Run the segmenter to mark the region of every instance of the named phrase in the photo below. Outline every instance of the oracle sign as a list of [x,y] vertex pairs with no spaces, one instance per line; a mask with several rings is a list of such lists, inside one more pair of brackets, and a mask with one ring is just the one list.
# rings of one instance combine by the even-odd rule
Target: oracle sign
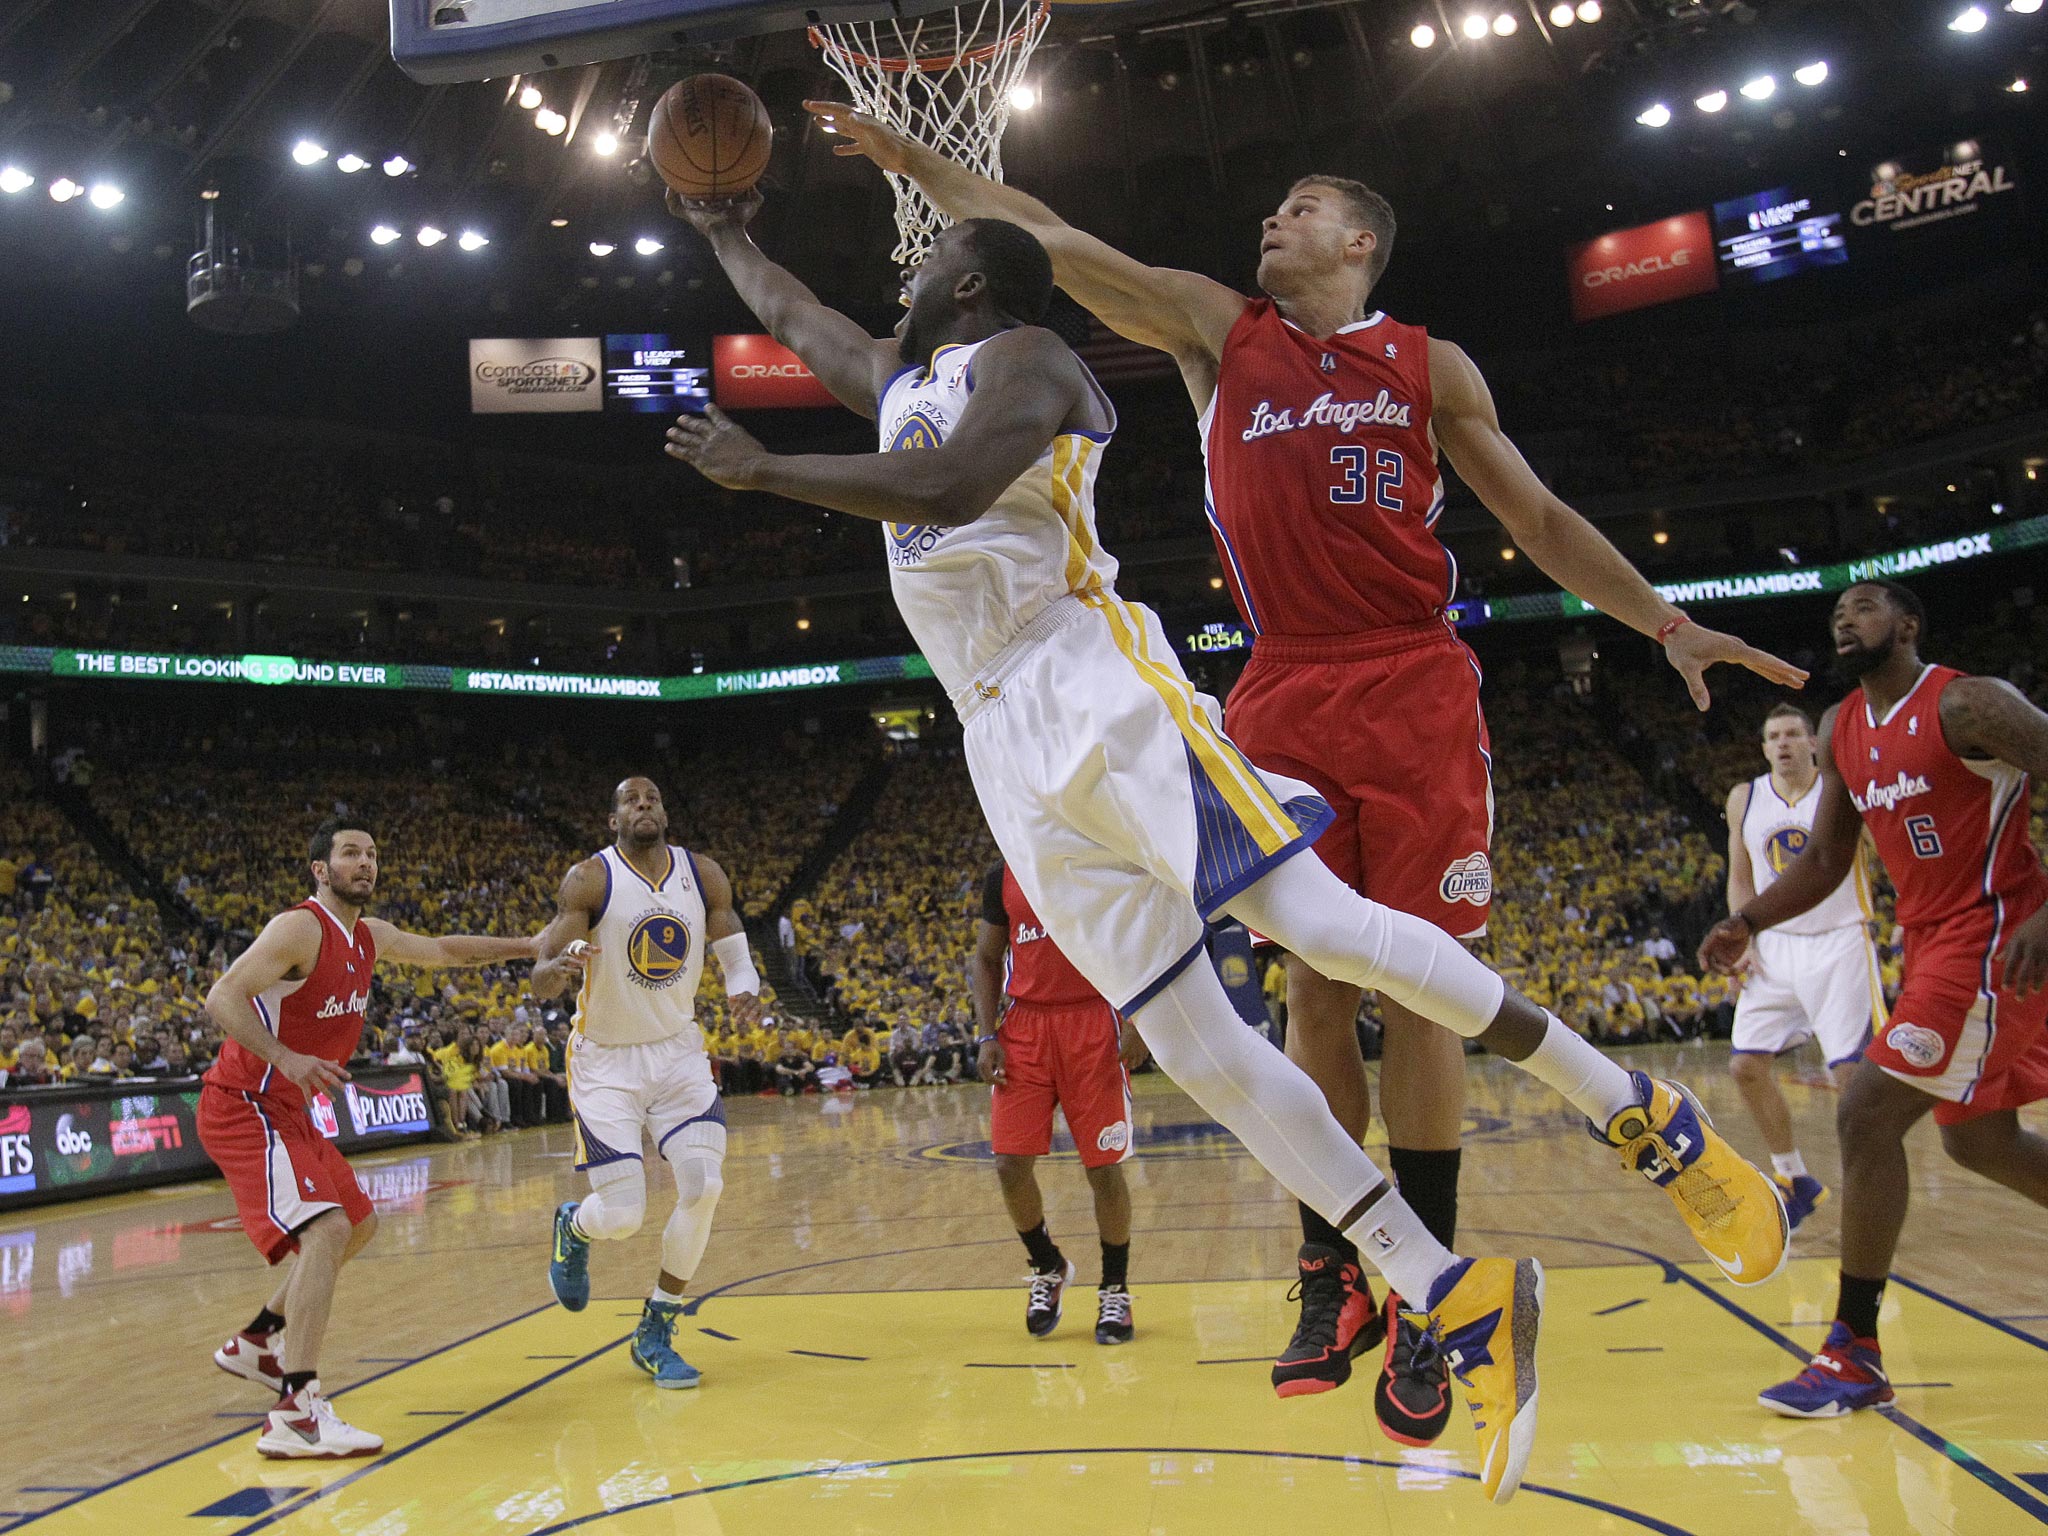
[[713,354],[714,397],[719,407],[740,409],[763,408],[828,407],[839,404],[795,354],[767,335],[721,335],[714,337]]
[[1715,248],[1710,224],[1704,212],[1696,211],[1604,235],[1570,249],[1567,255],[1573,319],[1581,322],[1715,290],[1717,286]]

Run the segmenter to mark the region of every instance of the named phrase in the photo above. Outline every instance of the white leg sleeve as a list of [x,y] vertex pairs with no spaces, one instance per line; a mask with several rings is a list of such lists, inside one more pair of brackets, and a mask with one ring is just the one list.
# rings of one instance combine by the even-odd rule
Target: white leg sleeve
[[637,1158],[624,1158],[589,1169],[591,1192],[578,1205],[574,1218],[575,1227],[591,1240],[617,1240],[632,1236],[643,1223],[646,1206],[645,1181],[641,1161]]
[[1231,915],[1283,946],[1325,977],[1371,989],[1469,1039],[1482,1034],[1500,1012],[1506,985],[1456,940],[1434,925],[1370,901],[1345,886],[1318,858],[1303,853],[1285,860],[1226,905]]
[[1285,1188],[1332,1222],[1341,1222],[1360,1199],[1385,1180],[1380,1170],[1333,1118],[1320,1088],[1295,1065],[1239,1019],[1208,960],[1199,956],[1135,1014],[1137,1028],[1162,1069],[1238,1139]]
[[693,1277],[708,1244],[713,1215],[722,1191],[722,1165],[725,1149],[725,1127],[713,1123],[697,1122],[685,1126],[666,1140],[661,1151],[671,1166],[677,1189],[677,1203],[664,1229],[662,1239],[662,1269],[684,1283]]

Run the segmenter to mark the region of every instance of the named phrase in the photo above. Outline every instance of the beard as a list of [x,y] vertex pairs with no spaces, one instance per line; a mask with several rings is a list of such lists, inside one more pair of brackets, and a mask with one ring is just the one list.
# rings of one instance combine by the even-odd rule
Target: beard
[[1878,645],[1868,646],[1859,643],[1847,652],[1837,652],[1834,657],[1833,668],[1839,680],[1852,684],[1859,683],[1867,676],[1890,660],[1896,649],[1896,640],[1889,637]]

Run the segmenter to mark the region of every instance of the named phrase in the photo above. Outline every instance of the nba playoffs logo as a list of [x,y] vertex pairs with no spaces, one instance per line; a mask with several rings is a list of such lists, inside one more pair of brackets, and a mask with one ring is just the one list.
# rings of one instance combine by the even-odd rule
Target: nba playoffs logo
[[1098,1150],[1122,1152],[1129,1146],[1131,1138],[1131,1128],[1127,1121],[1121,1120],[1102,1129],[1098,1134],[1097,1143]]
[[1782,874],[1806,847],[1809,840],[1808,830],[1800,827],[1782,827],[1773,831],[1765,841],[1763,850],[1766,862],[1775,874]]
[[326,1139],[335,1140],[339,1138],[340,1126],[335,1108],[329,1097],[325,1093],[314,1096],[307,1109],[314,1125]]
[[1911,1067],[1921,1070],[1929,1070],[1937,1066],[1945,1056],[1946,1044],[1941,1035],[1932,1029],[1909,1023],[1902,1022],[1893,1026],[1886,1035],[1886,1043]]
[[1482,850],[1450,864],[1440,881],[1439,894],[1445,902],[1464,901],[1483,908],[1490,902],[1493,891],[1493,878],[1488,855]]
[[631,975],[637,984],[655,990],[671,985],[682,972],[690,954],[689,929],[678,917],[657,912],[648,915],[635,926],[627,942],[626,951]]

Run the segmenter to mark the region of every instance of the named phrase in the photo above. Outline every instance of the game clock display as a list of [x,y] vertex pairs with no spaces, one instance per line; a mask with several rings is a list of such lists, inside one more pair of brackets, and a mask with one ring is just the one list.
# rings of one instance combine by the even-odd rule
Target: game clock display
[[1715,204],[1714,216],[1718,266],[1729,285],[1763,283],[1813,269],[1846,263],[1849,257],[1841,213],[1827,210],[1828,204],[1786,186]]
[[666,334],[654,333],[607,334],[604,349],[604,402],[607,410],[675,416],[683,413],[702,414],[711,400],[709,366],[693,362],[705,349],[687,347]]

